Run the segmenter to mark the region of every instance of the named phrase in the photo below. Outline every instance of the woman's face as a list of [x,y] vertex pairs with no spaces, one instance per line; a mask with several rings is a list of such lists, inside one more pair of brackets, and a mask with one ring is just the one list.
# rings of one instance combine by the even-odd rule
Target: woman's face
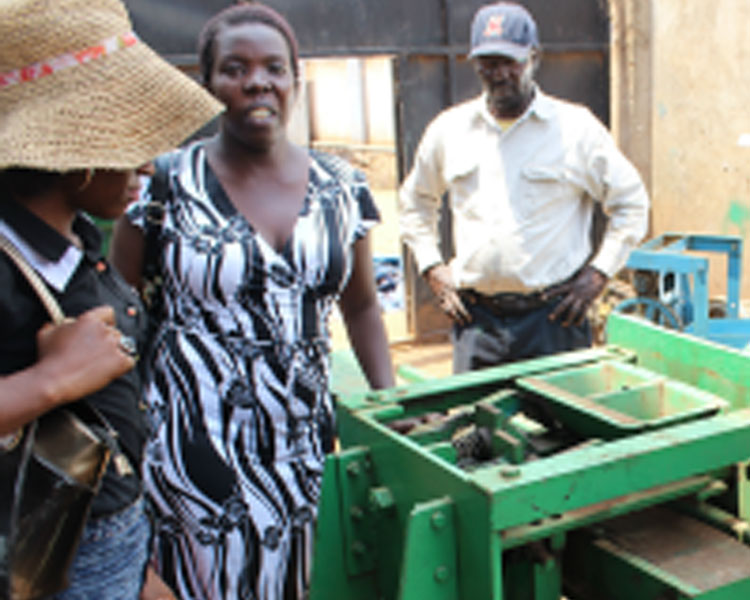
[[140,188],[140,175],[148,175],[153,174],[153,168],[150,162],[137,169],[121,171],[117,170],[95,170],[88,184],[79,186],[71,195],[72,203],[76,209],[85,211],[95,217],[105,219],[113,219],[119,217],[130,203],[138,199]]
[[245,23],[225,26],[219,30],[214,42],[214,61],[209,84],[210,91],[227,107],[222,119],[223,131],[233,137],[242,144],[256,150],[268,149],[277,139],[285,138],[285,129],[294,99],[295,81],[292,69],[289,47],[283,35],[274,27],[261,23]]

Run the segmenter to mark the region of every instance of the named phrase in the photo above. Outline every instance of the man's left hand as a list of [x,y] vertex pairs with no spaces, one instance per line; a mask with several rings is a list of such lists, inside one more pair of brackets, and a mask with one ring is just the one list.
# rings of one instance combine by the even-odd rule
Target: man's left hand
[[544,299],[561,296],[563,297],[548,318],[552,321],[562,318],[562,325],[566,327],[572,324],[580,325],[584,322],[588,308],[605,287],[608,277],[596,268],[587,265],[572,279],[566,282],[548,289],[544,293]]

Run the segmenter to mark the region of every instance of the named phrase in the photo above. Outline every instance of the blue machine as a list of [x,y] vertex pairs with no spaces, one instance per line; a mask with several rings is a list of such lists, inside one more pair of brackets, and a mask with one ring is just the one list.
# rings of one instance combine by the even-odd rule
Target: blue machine
[[[634,298],[626,300],[615,307],[616,311],[629,313],[636,312],[656,323],[725,345],[740,349],[747,349],[750,341],[750,320],[739,319],[742,260],[742,239],[737,236],[667,233],[649,241],[631,253],[626,266],[635,271],[634,284],[638,295]],[[718,311],[712,309],[708,288],[709,258],[693,253],[722,253],[726,255],[726,304]]]

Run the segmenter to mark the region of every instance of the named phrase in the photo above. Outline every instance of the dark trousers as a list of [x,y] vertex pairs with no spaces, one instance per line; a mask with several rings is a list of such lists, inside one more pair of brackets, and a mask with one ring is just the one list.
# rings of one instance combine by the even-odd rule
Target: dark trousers
[[586,321],[581,325],[564,327],[559,320],[551,321],[547,318],[559,301],[559,298],[541,306],[524,312],[504,313],[481,304],[464,303],[472,316],[472,321],[467,325],[454,325],[452,334],[453,350],[453,368],[455,374],[510,362],[563,352],[591,346],[592,336],[590,324]]

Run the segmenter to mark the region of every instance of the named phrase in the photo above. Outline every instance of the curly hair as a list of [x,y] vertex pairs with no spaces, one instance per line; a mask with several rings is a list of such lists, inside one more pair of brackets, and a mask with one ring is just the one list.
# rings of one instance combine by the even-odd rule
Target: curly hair
[[204,25],[198,37],[198,52],[201,76],[204,86],[208,87],[212,70],[214,65],[215,43],[216,37],[222,26],[229,26],[250,23],[261,23],[274,28],[285,38],[289,50],[293,75],[296,83],[299,78],[299,54],[298,43],[294,31],[286,19],[277,12],[269,7],[258,2],[242,2],[224,9],[209,19]]

